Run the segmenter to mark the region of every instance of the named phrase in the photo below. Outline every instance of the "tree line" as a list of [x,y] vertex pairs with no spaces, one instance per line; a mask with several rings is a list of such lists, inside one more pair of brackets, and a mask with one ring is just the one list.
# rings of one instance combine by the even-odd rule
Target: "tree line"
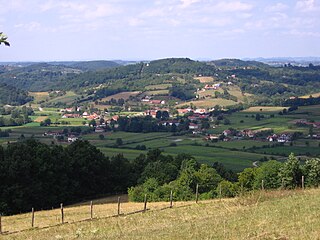
[[275,189],[280,188],[293,189],[301,186],[302,182],[302,176],[305,176],[305,186],[314,187],[318,187],[320,183],[320,159],[309,159],[303,165],[292,153],[284,163],[273,160],[265,162],[259,167],[245,169],[236,175],[231,171],[227,171],[219,164],[214,164],[211,166],[204,164],[199,164],[194,158],[190,156],[182,161],[171,161],[167,163],[167,159],[160,154],[157,159],[147,165],[140,179],[140,184],[134,187],[129,188],[128,192],[130,201],[143,201],[143,197],[146,193],[151,201],[168,201],[171,190],[173,191],[175,200],[193,200],[197,184],[200,195],[200,199],[209,199],[218,197],[233,197],[243,192],[261,188],[268,189]]

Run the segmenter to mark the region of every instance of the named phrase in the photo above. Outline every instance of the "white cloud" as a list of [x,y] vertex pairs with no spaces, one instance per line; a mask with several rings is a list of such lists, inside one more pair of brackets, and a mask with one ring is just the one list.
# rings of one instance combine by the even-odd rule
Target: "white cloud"
[[279,3],[274,4],[276,5],[271,5],[267,7],[266,6],[266,10],[265,8],[266,12],[280,12],[285,10],[288,9],[288,6],[284,4],[279,2]]
[[34,22],[25,23],[15,24],[14,27],[16,28],[20,28],[24,29],[28,31],[36,31],[41,29],[42,27],[40,23],[38,22],[32,21]]
[[294,29],[288,32],[287,33],[287,34],[299,37],[315,37],[319,38],[320,36],[320,32],[308,31],[301,31]]
[[221,12],[235,12],[248,11],[252,9],[253,7],[253,5],[239,1],[224,2],[226,1],[222,2],[220,2],[216,5],[213,7],[217,10]]
[[180,0],[182,4],[181,7],[184,8],[188,7],[193,4],[196,3],[200,2],[202,0]]
[[316,1],[317,0],[298,0],[296,4],[296,8],[301,11],[305,12],[310,11],[314,11],[319,10],[319,7]]

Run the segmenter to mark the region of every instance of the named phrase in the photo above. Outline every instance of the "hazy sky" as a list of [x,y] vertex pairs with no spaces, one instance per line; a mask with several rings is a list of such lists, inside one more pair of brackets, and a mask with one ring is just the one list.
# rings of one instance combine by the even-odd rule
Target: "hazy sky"
[[231,0],[227,1],[219,0],[91,0],[12,0],[8,1],[0,0],[0,31],[7,34],[11,47],[0,46],[0,61],[94,60],[111,59],[141,60],[156,59],[168,57],[189,57],[193,59],[204,59],[257,57],[320,56],[320,0]]

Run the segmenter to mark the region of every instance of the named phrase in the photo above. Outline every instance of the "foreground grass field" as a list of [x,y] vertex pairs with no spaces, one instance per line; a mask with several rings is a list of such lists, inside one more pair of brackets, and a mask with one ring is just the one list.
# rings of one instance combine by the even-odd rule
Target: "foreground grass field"
[[[9,235],[5,235],[0,239],[121,239],[319,239],[320,233],[320,189],[307,190],[258,192],[246,196],[230,199],[204,201],[197,204],[193,202],[175,203],[173,209],[160,209],[169,203],[154,203],[147,212],[110,218],[104,218],[100,215],[94,217],[100,217],[91,221],[75,222],[71,219],[78,220],[88,218],[88,207],[66,208],[66,220],[70,223],[43,229],[35,229]],[[36,219],[41,217],[41,224],[51,218],[51,225],[57,224],[59,212],[58,210],[36,213]],[[97,214],[114,214],[115,204],[97,205]],[[31,216],[30,215],[20,215],[4,218],[3,221],[16,221]],[[126,203],[129,210],[141,209],[141,203]]]

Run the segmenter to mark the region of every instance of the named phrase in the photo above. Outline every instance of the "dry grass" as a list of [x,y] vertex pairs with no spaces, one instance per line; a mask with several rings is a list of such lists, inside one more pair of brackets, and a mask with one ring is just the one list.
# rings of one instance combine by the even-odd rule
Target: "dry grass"
[[[85,206],[78,208],[66,209],[66,220],[70,223],[44,229],[36,229],[10,235],[5,235],[2,239],[125,239],[319,239],[320,233],[320,189],[311,190],[258,192],[233,199],[202,201],[197,205],[193,202],[175,203],[174,208],[162,210],[168,203],[160,203],[148,204],[149,212],[112,218],[98,218],[91,221],[72,223],[71,217],[81,219],[89,216],[89,208]],[[45,218],[52,217],[52,223],[59,223],[59,209],[35,214],[39,225],[39,218],[43,215],[42,221],[46,221]],[[109,213],[114,215],[116,206],[112,204],[95,206],[94,210],[96,215]],[[130,203],[122,208],[141,209],[143,204],[139,203]],[[27,215],[18,215],[11,217],[17,221]],[[7,223],[10,218],[4,218],[5,227],[9,227]]]
[[39,122],[39,124],[42,120],[43,121],[49,117],[47,116],[41,116],[37,117],[34,121],[35,122]]
[[301,98],[305,98],[306,99],[310,97],[310,95],[315,98],[320,97],[320,91],[319,93],[315,93],[303,96],[299,97]]
[[197,78],[193,78],[200,81],[200,83],[211,83],[215,80],[214,79],[213,77],[195,77]]
[[216,99],[209,99],[193,101],[189,102],[185,102],[178,105],[176,106],[179,107],[184,106],[187,104],[191,104],[191,103],[197,107],[210,108],[214,107],[215,105],[219,105],[223,107],[233,105],[237,104],[236,103],[236,102],[229,100],[218,98],[214,98]]
[[47,92],[29,92],[29,95],[34,97],[34,100],[35,102],[44,101],[49,97],[49,93]]
[[270,106],[271,107],[267,106],[254,106],[256,107],[251,107],[243,111],[244,112],[277,112],[281,111],[286,107]]
[[118,100],[118,99],[123,98],[125,100],[129,99],[130,96],[136,96],[142,92],[136,91],[134,92],[123,92],[116,94],[112,95],[102,99],[102,101],[110,101],[112,98]]
[[144,94],[149,96],[162,95],[167,95],[169,94],[169,90],[154,90],[152,91],[148,91],[144,92]]
[[172,87],[172,84],[159,84],[155,85],[149,85],[144,88],[147,90],[164,90],[169,88]]

